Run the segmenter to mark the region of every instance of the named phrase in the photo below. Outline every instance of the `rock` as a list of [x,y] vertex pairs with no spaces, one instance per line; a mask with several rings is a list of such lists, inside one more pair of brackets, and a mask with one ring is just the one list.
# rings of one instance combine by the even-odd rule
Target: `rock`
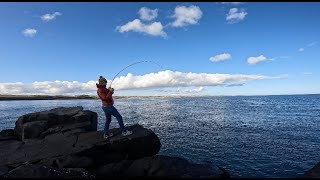
[[[149,129],[144,128],[140,125],[136,124],[131,126],[127,126],[128,130],[132,130],[133,134],[128,136],[123,137],[119,128],[116,128],[109,130],[115,135],[108,140],[110,141],[105,141],[103,138],[103,132],[99,132],[99,134],[87,133],[80,136],[78,142],[75,146],[76,149],[81,147],[87,149],[80,152],[76,153],[76,155],[89,157],[93,159],[95,165],[97,166],[111,162],[116,162],[125,159],[134,159],[141,158],[147,156],[152,156],[157,154],[161,148],[161,144],[159,138]],[[94,142],[95,146],[92,145]]]
[[305,173],[301,178],[320,178],[320,162],[317,164],[311,169],[306,172]]
[[26,139],[43,138],[48,135],[53,133],[57,133],[59,131],[66,131],[78,128],[82,128],[86,131],[97,131],[97,113],[87,110],[83,112],[83,107],[61,107],[57,108],[51,110],[27,114],[19,117],[15,124],[14,132],[17,137],[24,140]]
[[2,130],[0,133],[0,141],[9,140],[16,140],[17,138],[14,134],[14,130],[10,129],[5,129],[7,130]]
[[93,166],[93,161],[91,158],[83,156],[71,155],[66,155],[68,156],[63,156],[46,159],[43,159],[40,163],[48,166],[60,168],[91,168],[89,167]]
[[78,113],[83,110],[83,107],[79,106],[77,107],[61,107],[53,109],[48,112],[50,112],[59,116],[65,116],[70,117]]
[[176,157],[160,156],[160,160],[161,159],[166,171],[166,176],[171,177],[193,178],[198,177],[196,178],[207,177],[211,177],[215,178],[220,177],[223,173],[220,169],[215,166],[211,166],[208,164],[197,164],[191,163],[187,160],[182,158]]
[[3,165],[1,165],[0,168],[0,179],[1,177],[2,176],[8,172],[9,170],[9,168],[7,166]]
[[112,148],[114,150],[118,152],[123,152],[123,151],[127,152],[128,158],[129,159],[135,159],[140,158],[146,156],[152,156],[158,153],[161,147],[161,144],[159,139],[155,133],[152,130],[144,128],[140,125],[138,124],[134,124],[136,125],[128,126],[127,129],[133,132],[133,134],[129,136],[123,137],[119,128],[117,128],[110,130],[114,135],[109,141]]
[[36,121],[32,122],[28,122],[23,124],[23,129],[21,133],[21,136],[23,132],[24,134],[24,138],[36,138],[44,131],[49,128],[48,121]]
[[46,159],[72,155],[76,155],[80,157],[87,157],[91,159],[96,166],[110,162],[119,161],[125,159],[130,159],[141,158],[147,156],[153,156],[159,152],[161,145],[159,138],[150,130],[142,127],[141,125],[127,126],[128,129],[133,131],[133,134],[125,137],[121,135],[119,128],[110,130],[115,133],[114,137],[110,138],[110,142],[103,139],[103,132],[91,131],[87,132],[80,129],[75,129],[72,131],[79,131],[70,133],[71,131],[64,132],[60,131],[56,133],[48,135],[43,139],[28,139],[23,142],[19,141],[0,141],[0,152],[1,150],[0,159],[0,165],[9,165],[13,167],[26,162],[32,163]]
[[160,155],[155,155],[157,156],[147,157],[135,160],[125,160],[115,163],[110,163],[99,168],[94,171],[97,177],[115,176],[128,177],[155,177],[172,178],[176,177],[181,178],[228,178],[231,176],[224,170],[217,166],[210,164],[198,164],[192,163],[182,158],[176,157],[172,157]]
[[22,178],[20,177],[27,178],[49,178],[47,177],[54,178],[93,178],[96,176],[91,175],[87,170],[83,169],[62,169],[50,167],[44,165],[38,164],[35,165],[31,164],[26,164],[21,166],[20,166],[12,170],[3,176],[3,177],[8,178]]
[[122,136],[121,132],[119,128],[109,129],[115,135],[107,140],[103,138],[103,131],[97,131],[97,113],[91,111],[85,110],[81,107],[71,107],[67,108],[56,108],[51,110],[27,114],[17,118],[15,129],[0,131],[0,177],[35,177],[39,178],[44,177],[63,177],[65,178],[118,176],[129,177],[192,177],[229,178],[229,174],[223,169],[217,166],[210,164],[195,164],[182,158],[157,155],[161,147],[160,141],[156,134],[151,130],[145,128],[137,124],[126,127],[134,133],[128,136]]
[[42,138],[43,138],[48,135],[51,134],[53,134],[58,132],[64,127],[60,126],[56,126],[56,127],[49,128],[43,132],[41,133],[39,137]]

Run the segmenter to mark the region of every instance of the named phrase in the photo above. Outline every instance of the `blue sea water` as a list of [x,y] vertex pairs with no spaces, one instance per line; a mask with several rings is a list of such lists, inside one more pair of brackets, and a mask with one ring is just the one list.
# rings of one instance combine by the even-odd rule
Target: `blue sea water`
[[[232,177],[263,177],[268,178],[281,177],[298,177],[302,175],[320,161],[320,95],[290,95],[286,96],[238,96],[171,98],[124,98],[115,100],[115,106],[122,115],[126,125],[138,123],[153,130],[158,136],[162,144],[159,154],[182,157],[195,162],[207,161],[225,168],[229,171]],[[100,100],[18,100],[16,101],[0,101],[0,130],[13,128],[18,117],[25,114],[59,107],[82,106],[86,109],[98,112],[98,131],[103,129],[105,119]],[[117,120],[113,118],[111,128],[118,127]]]

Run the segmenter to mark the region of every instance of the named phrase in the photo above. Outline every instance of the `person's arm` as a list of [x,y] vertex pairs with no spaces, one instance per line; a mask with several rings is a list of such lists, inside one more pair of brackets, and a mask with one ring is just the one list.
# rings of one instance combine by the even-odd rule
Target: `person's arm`
[[106,94],[106,98],[111,99],[112,98],[113,90],[109,89],[109,91],[107,95]]

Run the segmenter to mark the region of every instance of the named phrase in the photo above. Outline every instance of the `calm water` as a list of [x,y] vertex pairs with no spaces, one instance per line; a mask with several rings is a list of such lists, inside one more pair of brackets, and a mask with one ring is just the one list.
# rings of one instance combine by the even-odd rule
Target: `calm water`
[[[138,123],[153,130],[159,137],[162,143],[161,154],[183,157],[196,162],[208,161],[226,168],[233,177],[295,177],[300,176],[320,161],[320,95],[299,95],[295,96],[255,96],[182,98],[153,98],[117,99],[115,105],[124,118],[126,125]],[[25,114],[63,106],[82,106],[86,109],[98,112],[98,129],[103,130],[105,118],[99,100],[31,100],[29,101],[0,101],[0,130],[14,128],[14,124],[18,117]],[[117,120],[113,118],[111,128],[118,127]]]

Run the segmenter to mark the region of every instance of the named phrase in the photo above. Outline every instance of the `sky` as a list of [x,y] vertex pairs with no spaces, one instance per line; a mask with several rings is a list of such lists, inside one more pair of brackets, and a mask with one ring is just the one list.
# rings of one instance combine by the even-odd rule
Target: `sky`
[[175,96],[265,95],[302,94],[320,94],[320,20],[320,3],[316,2],[301,3],[287,2],[147,2],[80,2],[76,3],[72,2],[0,2],[0,94],[77,95],[81,94],[96,95],[96,85],[100,75],[105,77],[115,90],[114,96]]

